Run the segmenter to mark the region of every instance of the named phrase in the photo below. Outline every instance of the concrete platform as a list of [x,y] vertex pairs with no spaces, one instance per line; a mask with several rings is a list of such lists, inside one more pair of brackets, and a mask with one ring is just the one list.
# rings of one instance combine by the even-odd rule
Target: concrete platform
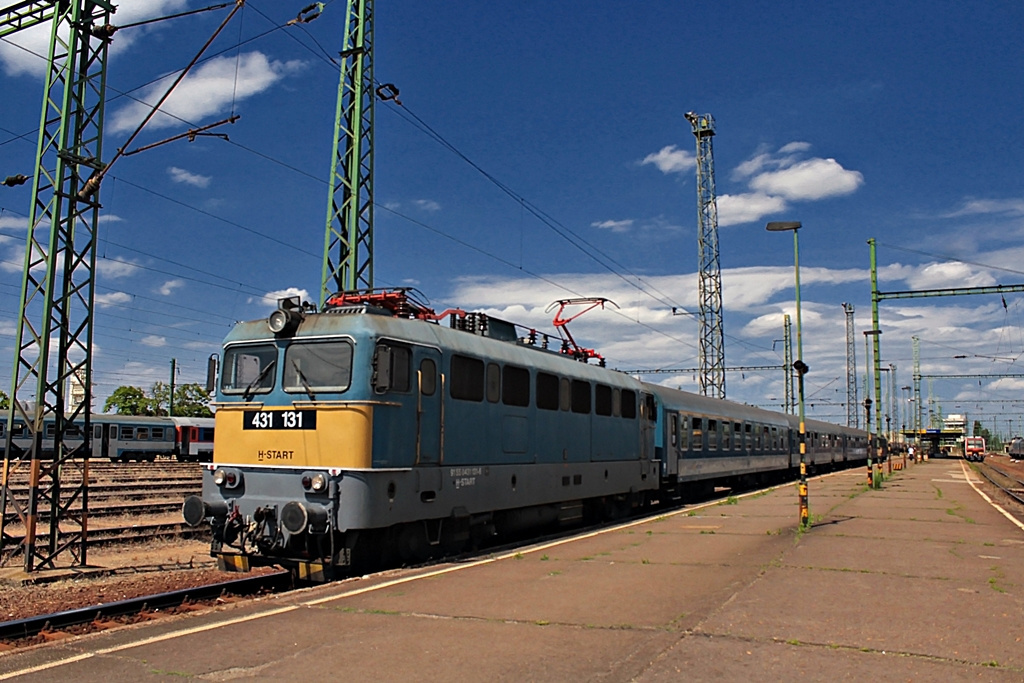
[[1024,526],[989,503],[975,487],[962,460],[931,460],[894,473],[881,490],[868,490],[864,469],[812,479],[809,487],[813,529],[797,533],[797,498],[794,486],[671,514],[494,558],[356,580],[78,638],[0,657],[0,680],[77,681],[259,680],[572,681],[765,680],[1024,681]]

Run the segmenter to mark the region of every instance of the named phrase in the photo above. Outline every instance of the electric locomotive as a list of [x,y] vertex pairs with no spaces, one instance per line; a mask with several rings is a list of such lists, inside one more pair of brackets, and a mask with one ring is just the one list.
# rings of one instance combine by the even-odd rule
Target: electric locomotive
[[[548,337],[487,315],[456,310],[436,314],[404,290],[336,293],[320,311],[294,298],[282,300],[268,319],[238,323],[225,340],[219,382],[213,463],[204,470],[202,497],[188,497],[182,511],[189,525],[212,524],[212,552],[222,569],[239,570],[270,564],[288,567],[301,579],[326,580],[356,568],[398,561],[419,561],[497,536],[508,537],[529,529],[620,517],[646,502],[680,495],[684,487],[775,476],[796,466],[793,417],[646,384],[628,375],[585,362],[598,354],[566,343],[549,348]],[[808,453],[823,465],[855,459],[861,433],[816,422],[822,437]]]

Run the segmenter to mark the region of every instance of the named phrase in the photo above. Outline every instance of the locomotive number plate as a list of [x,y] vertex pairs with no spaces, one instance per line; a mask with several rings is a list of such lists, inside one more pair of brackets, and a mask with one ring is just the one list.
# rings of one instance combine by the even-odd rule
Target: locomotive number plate
[[243,412],[243,430],[316,430],[316,410],[268,411],[248,410]]

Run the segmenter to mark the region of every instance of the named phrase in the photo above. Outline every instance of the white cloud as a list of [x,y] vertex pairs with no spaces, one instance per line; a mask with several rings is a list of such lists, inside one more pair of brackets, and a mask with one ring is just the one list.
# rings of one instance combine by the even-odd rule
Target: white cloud
[[811,148],[811,144],[807,142],[794,141],[785,145],[779,149],[779,154],[792,154],[800,152],[808,152]]
[[138,268],[137,264],[119,259],[102,258],[98,258],[96,262],[96,267],[98,274],[104,277],[115,278],[127,277],[133,275],[137,272]]
[[158,335],[147,335],[141,339],[141,344],[152,347],[164,347],[167,343],[166,338]]
[[95,300],[96,304],[104,307],[109,306],[126,304],[131,302],[133,298],[130,294],[123,292],[114,292],[107,294],[95,294]]
[[995,278],[988,273],[976,271],[966,264],[954,262],[947,263],[932,263],[907,276],[906,279],[911,288],[915,290],[926,289],[937,289],[953,287],[985,287],[997,284]]
[[205,188],[209,186],[212,177],[192,173],[184,169],[172,166],[168,168],[168,172],[172,180],[177,183],[182,183],[200,188]]
[[416,200],[413,202],[419,209],[430,212],[435,212],[441,210],[441,205],[436,201],[424,199]]
[[846,170],[834,159],[823,159],[817,158],[798,162],[787,168],[761,173],[750,180],[750,188],[773,195],[779,195],[790,200],[817,200],[829,197],[847,195],[857,190],[864,182],[863,175],[857,171]]
[[631,219],[626,219],[624,220],[608,220],[590,223],[592,227],[609,230],[614,233],[621,233],[628,232],[635,222]]
[[[260,52],[249,52],[238,57],[218,57],[210,60],[185,77],[161,108],[160,112],[147,125],[147,129],[182,125],[181,120],[193,123],[218,112],[223,112],[230,101],[238,102],[264,91],[286,76],[302,68],[303,63],[297,60],[288,62],[272,61]],[[135,102],[120,109],[111,116],[109,130],[116,133],[132,130],[145,118],[151,108],[165,92],[177,74],[170,74],[154,84]]]
[[158,293],[164,296],[168,296],[181,287],[184,286],[184,281],[177,279],[165,281],[166,282],[157,289]]
[[656,153],[649,154],[641,161],[641,165],[653,164],[663,173],[680,173],[696,168],[696,159],[695,154],[679,149],[674,144],[663,148]]
[[0,216],[0,229],[9,229],[26,230],[28,226],[28,218],[10,215],[6,216]]
[[[10,76],[25,75],[41,77],[46,73],[50,30],[49,21],[6,37],[0,44],[0,61],[6,74]],[[112,23],[117,26],[166,15],[186,8],[188,0],[132,0],[132,2],[120,3],[117,12],[112,18]],[[118,32],[110,47],[110,56],[114,58],[123,53],[138,40],[158,29],[159,23]]]
[[943,217],[957,217],[966,215],[989,214],[1008,214],[1012,216],[1024,216],[1024,199],[974,199],[965,201],[960,209],[947,214]]
[[788,206],[784,198],[759,192],[733,195],[722,195],[717,198],[718,218],[719,227],[756,221],[766,215],[782,211]]

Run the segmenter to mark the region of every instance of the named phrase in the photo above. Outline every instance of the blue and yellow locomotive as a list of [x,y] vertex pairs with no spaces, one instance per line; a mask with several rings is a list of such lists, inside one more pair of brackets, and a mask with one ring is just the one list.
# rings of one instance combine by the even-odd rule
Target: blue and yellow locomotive
[[[519,337],[515,325],[477,312],[451,311],[436,315],[404,291],[375,291],[335,294],[320,312],[290,298],[266,320],[239,323],[225,340],[219,383],[213,463],[204,474],[203,496],[187,498],[182,511],[188,524],[212,523],[214,555],[224,569],[244,570],[259,564],[284,565],[306,579],[328,579],[351,568],[386,562],[424,560],[436,552],[457,550],[496,535],[506,537],[528,529],[624,516],[637,506],[683,494],[687,487],[705,488],[792,473],[799,460],[794,417],[646,384],[630,376],[581,361],[587,357],[566,346],[547,348],[547,338],[530,331]],[[862,461],[868,452],[865,432],[809,421],[808,462],[822,467]]]

